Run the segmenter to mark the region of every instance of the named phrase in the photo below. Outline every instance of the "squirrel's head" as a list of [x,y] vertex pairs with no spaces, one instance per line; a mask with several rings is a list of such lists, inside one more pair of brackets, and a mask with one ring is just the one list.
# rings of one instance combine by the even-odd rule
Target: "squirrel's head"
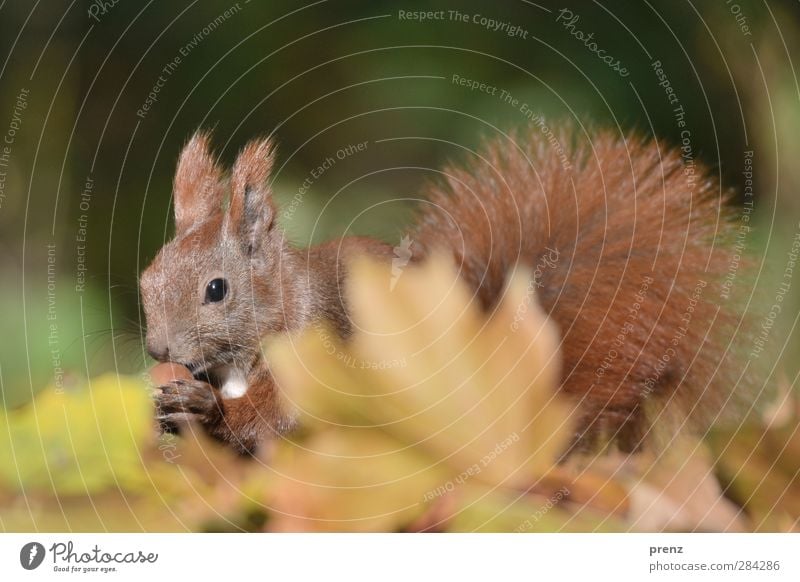
[[280,330],[281,313],[275,309],[281,305],[281,263],[286,245],[282,231],[275,227],[275,210],[267,183],[274,157],[270,139],[250,142],[240,153],[229,176],[224,176],[209,148],[209,135],[197,132],[181,152],[173,187],[176,233],[174,239],[165,245],[140,278],[141,295],[147,323],[147,350],[156,360],[182,363],[195,373],[224,365],[247,366],[258,353],[260,337],[266,332]]

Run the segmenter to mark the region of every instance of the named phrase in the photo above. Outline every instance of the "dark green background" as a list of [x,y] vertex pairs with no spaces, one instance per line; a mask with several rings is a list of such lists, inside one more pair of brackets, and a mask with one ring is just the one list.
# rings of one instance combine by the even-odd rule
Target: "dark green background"
[[[367,150],[337,163],[311,186],[286,227],[299,244],[353,231],[398,241],[411,213],[409,202],[440,166],[496,131],[522,125],[524,116],[500,99],[451,83],[453,73],[505,89],[556,124],[562,120],[636,131],[679,144],[680,131],[650,63],[660,59],[686,112],[694,153],[728,187],[741,194],[744,151],[753,149],[760,232],[748,239],[756,256],[768,239],[773,250],[765,265],[782,271],[797,223],[799,105],[795,63],[800,5],[796,2],[737,2],[752,34],[743,34],[726,2],[537,2],[362,2],[239,2],[239,10],[202,40],[170,75],[144,120],[136,115],[164,68],[195,35],[234,4],[226,2],[140,2],[121,0],[96,22],[89,17],[90,2],[6,2],[0,11],[0,136],[7,130],[20,89],[30,91],[13,152],[0,213],[0,322],[0,376],[7,405],[26,399],[53,378],[53,352],[63,359],[64,369],[81,376],[111,368],[129,373],[144,365],[136,287],[137,275],[171,233],[170,184],[179,148],[197,127],[213,128],[220,156],[228,164],[248,139],[274,131],[280,147],[275,192],[286,203],[314,168],[347,144],[369,141]],[[398,10],[459,10],[517,24],[529,32],[526,40],[451,20],[421,23],[398,20]],[[592,33],[599,46],[622,61],[631,74],[622,79],[556,22],[555,14],[565,6],[581,17],[575,28]],[[87,229],[87,291],[75,293],[80,194],[89,175],[94,182]],[[47,244],[55,244],[57,343],[47,343]],[[781,322],[791,329],[796,313],[787,307]],[[375,143],[378,139],[418,138]]]

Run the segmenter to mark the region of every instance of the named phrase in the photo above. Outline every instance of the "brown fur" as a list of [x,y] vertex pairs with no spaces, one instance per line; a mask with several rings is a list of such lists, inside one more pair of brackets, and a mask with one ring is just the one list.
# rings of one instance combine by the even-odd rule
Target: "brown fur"
[[[343,335],[349,334],[349,320],[340,287],[346,275],[346,263],[355,252],[390,255],[389,245],[367,239],[349,238],[302,250],[292,247],[274,222],[275,212],[268,180],[273,157],[270,140],[255,141],[245,146],[235,162],[229,183],[225,182],[209,149],[207,134],[199,133],[190,140],[180,157],[175,182],[176,237],[162,249],[140,278],[140,289],[147,322],[147,349],[155,359],[186,365],[197,378],[193,381],[177,381],[161,387],[157,400],[159,416],[163,426],[170,431],[187,418],[199,421],[210,434],[244,452],[252,452],[258,443],[273,435],[285,433],[293,427],[295,421],[280,409],[268,365],[261,356],[261,339],[269,334],[303,329],[319,318],[328,320]],[[216,386],[221,373],[232,366],[246,375],[247,392],[243,396],[224,398]],[[204,301],[207,282],[224,277],[230,289],[224,300],[216,303]],[[223,209],[224,193],[230,188],[230,205]]]
[[626,452],[638,449],[656,421],[668,427],[667,416],[700,428],[749,381],[738,379],[745,365],[730,342],[741,312],[720,299],[720,282],[729,266],[733,210],[723,202],[718,185],[703,168],[697,167],[692,189],[680,153],[655,142],[621,138],[607,131],[589,137],[567,129],[554,134],[565,155],[535,127],[525,133],[489,143],[468,168],[450,168],[447,181],[431,189],[430,202],[422,212],[415,238],[418,260],[436,247],[448,249],[482,305],[490,310],[502,295],[508,273],[519,263],[538,271],[537,299],[558,325],[562,335],[563,392],[580,403],[580,421],[571,449],[590,449],[613,441]]
[[175,195],[176,221],[176,231],[182,231],[186,230],[209,215],[218,201],[218,189],[221,182],[222,171],[211,154],[209,148],[209,134],[199,131],[186,146],[182,152],[175,177],[173,187]]
[[[557,323],[562,334],[563,392],[580,403],[578,428],[570,450],[595,448],[599,443],[615,442],[627,452],[639,448],[655,422],[665,426],[664,415],[701,427],[746,381],[739,378],[744,366],[729,345],[740,312],[720,300],[719,282],[729,265],[732,210],[723,203],[718,186],[701,167],[695,167],[693,187],[679,153],[644,140],[624,140],[605,131],[590,137],[565,129],[548,138],[534,128],[488,143],[469,166],[449,168],[447,181],[430,189],[429,202],[422,207],[414,237],[415,260],[421,260],[436,248],[449,252],[484,309],[491,311],[502,296],[509,272],[521,263],[537,273],[536,299]],[[301,329],[318,319],[328,320],[343,337],[351,333],[347,307],[342,300],[347,258],[356,252],[391,257],[389,245],[366,238],[348,237],[303,250],[292,248],[274,222],[275,212],[268,183],[274,152],[268,140],[248,144],[237,159],[230,178],[230,208],[221,209],[226,184],[208,148],[208,136],[198,133],[183,150],[175,180],[176,236],[142,275],[141,290],[148,323],[148,345],[155,358],[186,364],[200,377],[226,364],[248,370],[246,395],[225,399],[203,379],[164,386],[158,401],[162,420],[167,426],[189,416],[198,419],[212,435],[248,452],[266,437],[292,429],[293,421],[280,410],[267,363],[261,358],[260,341],[265,334]],[[203,304],[203,290],[209,279],[225,275],[231,286],[231,295],[224,303]]]

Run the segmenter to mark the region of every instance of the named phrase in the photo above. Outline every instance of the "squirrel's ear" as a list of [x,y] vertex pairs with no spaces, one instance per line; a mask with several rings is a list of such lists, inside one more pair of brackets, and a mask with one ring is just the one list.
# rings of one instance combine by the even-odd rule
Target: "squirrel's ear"
[[242,242],[249,253],[258,247],[264,236],[273,226],[275,217],[275,210],[268,181],[274,160],[274,146],[272,141],[268,138],[249,142],[240,153],[233,167],[231,178],[231,200],[226,222],[226,227],[229,233]]
[[183,148],[179,160],[173,186],[176,228],[176,232],[186,231],[195,224],[204,220],[217,208],[221,206],[221,193],[219,185],[222,177],[222,172],[210,150],[210,134],[198,130]]

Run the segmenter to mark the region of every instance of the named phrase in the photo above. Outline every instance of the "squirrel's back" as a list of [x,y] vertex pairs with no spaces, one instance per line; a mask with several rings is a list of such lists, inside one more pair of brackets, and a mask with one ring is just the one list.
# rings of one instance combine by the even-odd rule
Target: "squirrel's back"
[[735,391],[744,389],[743,365],[735,344],[742,313],[721,293],[723,277],[731,267],[734,210],[724,200],[718,184],[701,166],[660,142],[626,138],[605,131],[591,136],[570,128],[555,132],[536,126],[485,145],[467,167],[449,168],[446,180],[431,187],[413,239],[418,257],[440,247],[452,253],[458,267],[484,308],[491,310],[503,293],[509,272],[519,263],[530,268],[536,280],[536,299],[561,329],[563,362],[562,391],[579,401],[581,417],[573,448],[591,448],[613,441],[626,452],[638,448],[655,424],[666,424],[667,418],[702,426],[714,419]]

